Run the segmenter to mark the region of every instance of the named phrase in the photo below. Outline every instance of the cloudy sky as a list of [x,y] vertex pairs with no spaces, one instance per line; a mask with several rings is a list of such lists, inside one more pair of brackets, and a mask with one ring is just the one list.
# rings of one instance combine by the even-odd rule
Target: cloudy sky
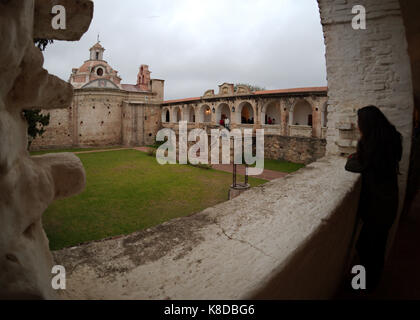
[[172,99],[201,96],[207,89],[218,89],[218,85],[224,82],[235,83],[247,83],[271,89],[326,85],[325,50],[318,8],[316,0],[125,0],[121,1],[109,0],[94,0],[95,8],[94,17],[89,30],[79,42],[66,42],[56,41],[45,50],[45,69],[67,81],[72,68],[81,66],[89,57],[89,48],[96,43],[98,32],[102,44],[106,49],[104,58],[114,69],[118,70],[123,83],[135,83],[140,64],[148,64],[154,78],[165,79],[165,99]]

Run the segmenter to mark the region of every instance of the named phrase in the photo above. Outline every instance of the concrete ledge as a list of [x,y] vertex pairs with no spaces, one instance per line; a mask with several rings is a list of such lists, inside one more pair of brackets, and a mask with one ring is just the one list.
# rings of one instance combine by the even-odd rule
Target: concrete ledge
[[67,293],[69,298],[121,299],[243,299],[252,298],[282,299],[329,298],[334,294],[342,274],[354,225],[359,193],[359,175],[345,172],[345,159],[336,157],[325,157],[299,171],[250,190],[234,199],[185,218],[176,219],[153,228],[115,239],[89,243],[81,246],[62,250],[54,253],[56,261],[67,268]]

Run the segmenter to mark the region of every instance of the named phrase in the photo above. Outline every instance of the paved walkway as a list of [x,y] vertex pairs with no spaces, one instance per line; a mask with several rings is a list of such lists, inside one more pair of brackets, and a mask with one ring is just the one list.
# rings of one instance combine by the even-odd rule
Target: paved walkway
[[152,150],[152,148],[144,146],[140,147],[135,147],[132,149],[140,151],[145,152],[147,153],[151,148]]

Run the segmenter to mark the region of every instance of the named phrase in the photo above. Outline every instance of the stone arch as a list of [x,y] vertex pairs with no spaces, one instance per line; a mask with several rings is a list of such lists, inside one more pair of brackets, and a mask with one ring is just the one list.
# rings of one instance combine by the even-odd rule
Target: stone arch
[[294,125],[312,126],[312,120],[313,112],[311,104],[305,99],[300,99],[295,102],[290,111],[289,116],[289,124]]
[[208,104],[204,104],[200,106],[199,110],[198,121],[201,123],[208,123],[212,122],[212,112],[211,108]]
[[196,118],[196,114],[195,109],[193,105],[187,105],[185,108],[185,119],[190,123],[195,123],[197,119]]
[[227,117],[230,121],[232,119],[231,112],[231,110],[228,104],[226,103],[221,103],[217,106],[216,111],[216,120],[217,124],[219,124],[221,119],[223,119]]
[[168,107],[165,107],[162,109],[161,118],[162,123],[166,123],[170,122],[171,118],[170,115],[170,111]]
[[281,110],[280,105],[278,101],[268,101],[263,107],[261,113],[261,124],[269,124],[269,119],[273,120],[274,118],[274,123],[270,123],[273,124],[279,125],[281,122]]
[[181,108],[180,106],[176,106],[172,108],[172,122],[177,123],[182,120],[182,113]]
[[237,123],[250,123],[252,118],[254,124],[256,120],[256,113],[255,108],[250,101],[244,101],[239,104],[239,105],[236,112],[236,117]]

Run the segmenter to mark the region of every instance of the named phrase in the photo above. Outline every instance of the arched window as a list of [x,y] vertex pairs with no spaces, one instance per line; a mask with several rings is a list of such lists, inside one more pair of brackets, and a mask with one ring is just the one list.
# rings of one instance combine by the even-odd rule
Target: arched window
[[228,118],[231,122],[231,114],[229,106],[225,103],[221,103],[217,108],[216,119],[217,120],[217,124],[219,124],[223,125],[226,118]]
[[238,108],[240,112],[239,117],[240,115],[240,123],[245,124],[254,124],[255,120],[254,117],[254,113],[252,105],[248,102],[243,102]]
[[265,122],[263,123],[270,125],[276,125],[280,124],[281,117],[280,114],[280,108],[277,104],[276,102],[272,102],[268,104],[265,110],[265,114],[264,118]]
[[207,105],[202,105],[201,108],[199,118],[199,122],[209,123],[212,121],[211,114],[211,110],[209,106]]
[[300,100],[295,104],[293,112],[291,115],[291,124],[294,125],[308,126],[312,126],[312,108],[310,104],[305,100]]

